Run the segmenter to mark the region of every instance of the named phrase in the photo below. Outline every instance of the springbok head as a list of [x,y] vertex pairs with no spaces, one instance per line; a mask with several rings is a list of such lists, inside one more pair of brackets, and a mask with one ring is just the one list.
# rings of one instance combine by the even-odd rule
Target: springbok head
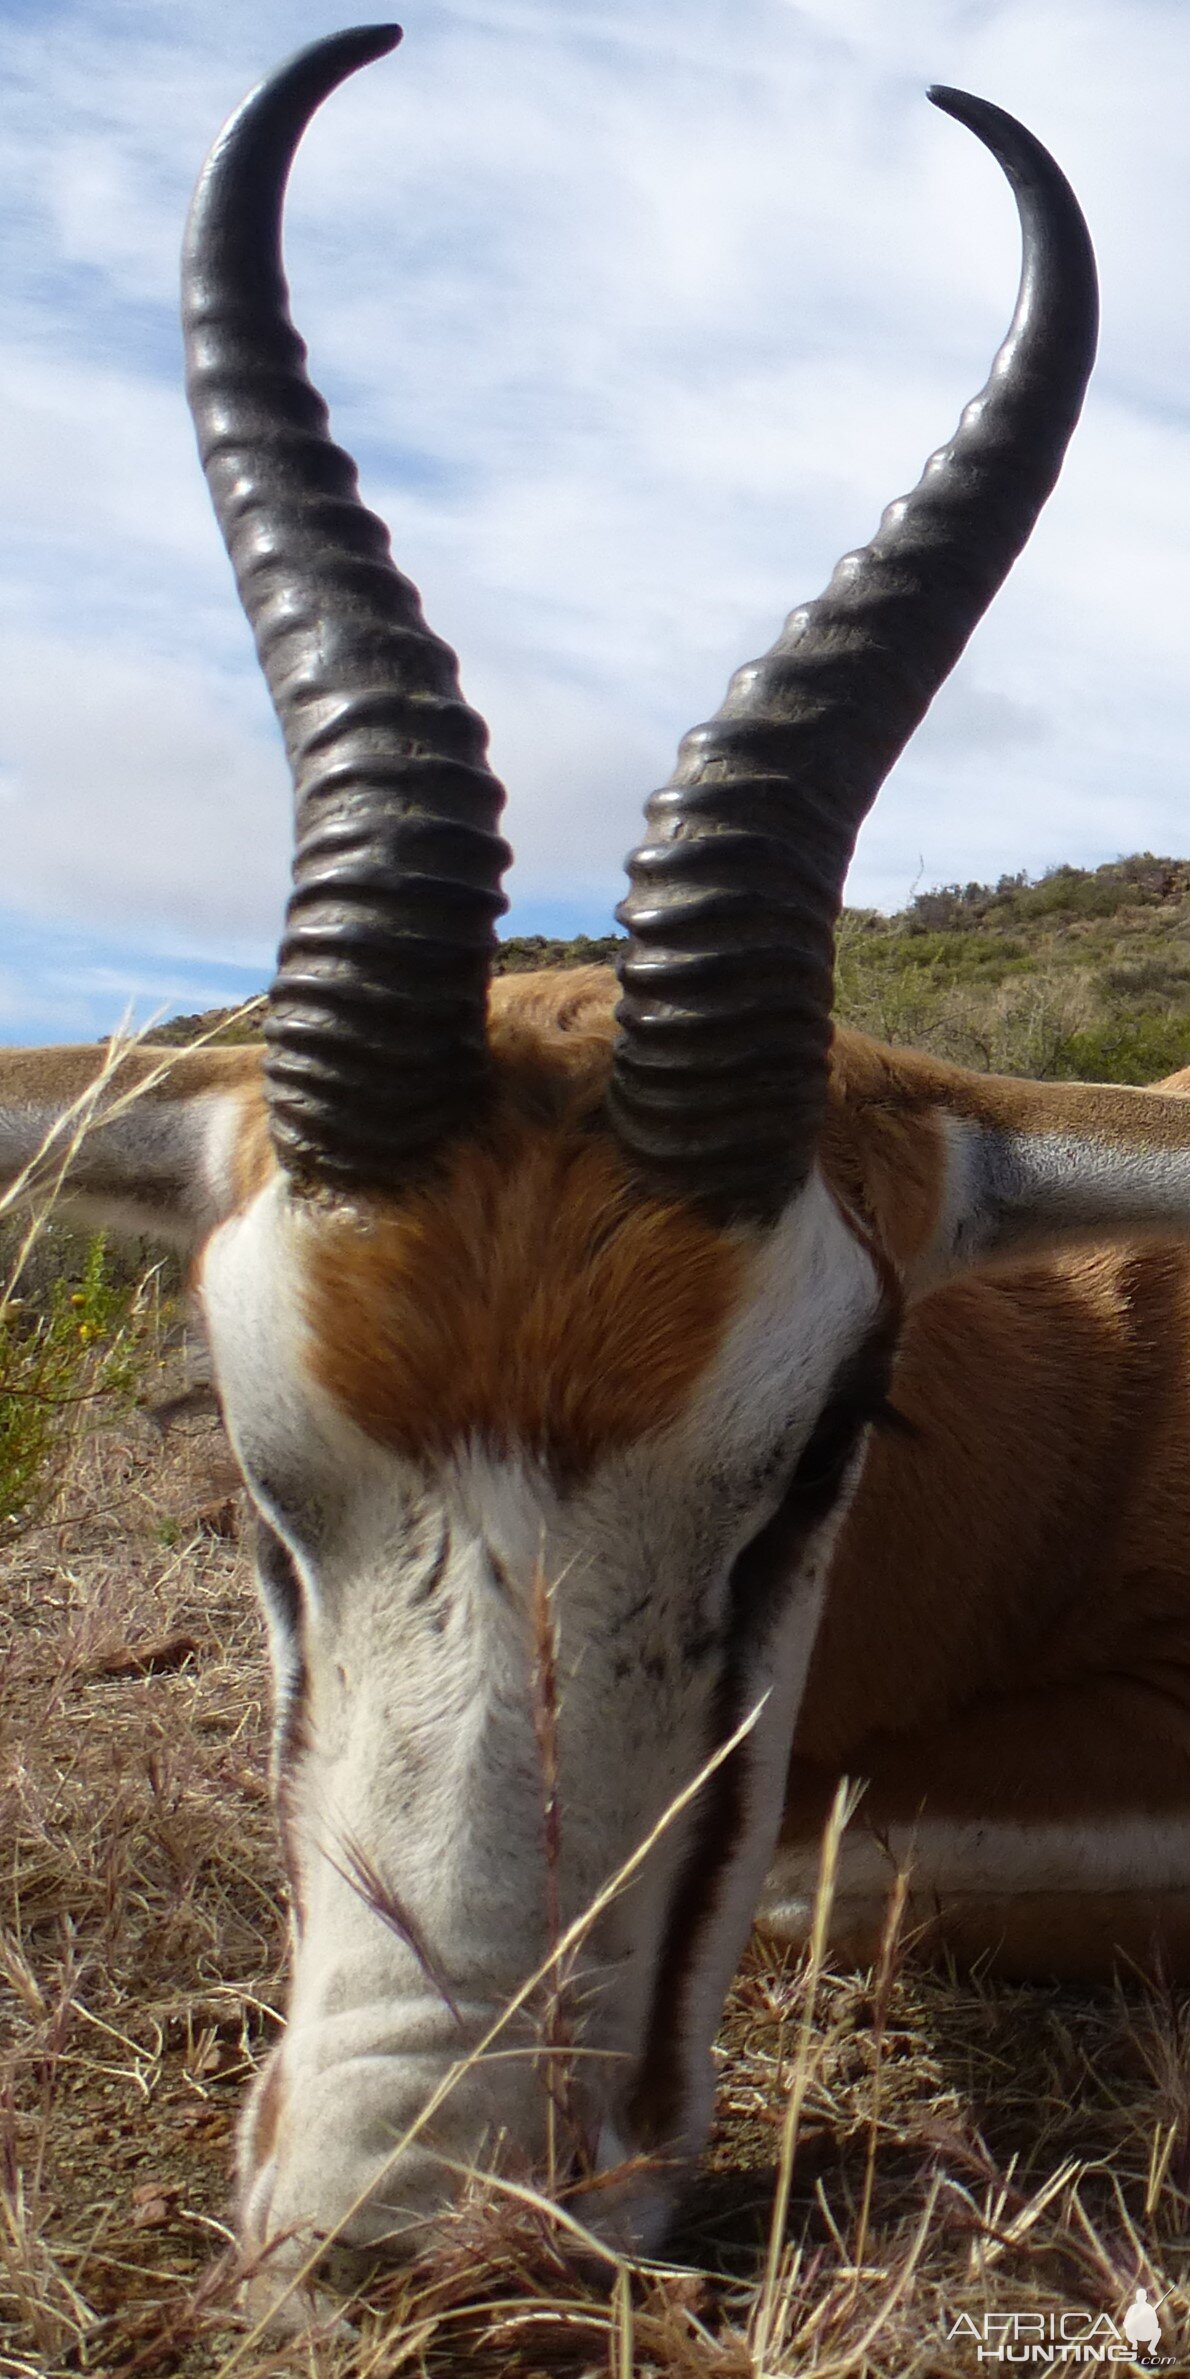
[[[414,2249],[470,2165],[539,2173],[552,2140],[555,2186],[584,2189],[583,2220],[626,2242],[656,2241],[709,2120],[712,2036],[775,1843],[790,1742],[833,1535],[885,1397],[903,1301],[951,1267],[1020,1242],[1188,1211],[1187,1106],[1139,1094],[993,1083],[831,1036],[832,936],[855,834],[878,788],[1024,542],[1056,476],[1094,354],[1094,261],[1076,201],[1047,152],[998,108],[947,89],[931,96],[991,149],[1017,197],[1025,260],[1014,320],[984,388],[918,483],[688,738],[630,865],[619,1005],[601,973],[489,983],[506,850],[484,733],[328,426],[288,316],[279,245],[283,187],[305,123],[338,82],[397,43],[387,26],[320,41],[261,86],[224,130],[198,183],[183,262],[189,388],[205,469],[285,737],[297,791],[293,888],[265,1029],[266,1050],[129,1060],[144,1095],[111,1109],[72,1159],[76,1195],[190,1244],[227,1423],[254,1508],[276,1679],[276,1782],[294,1909],[289,2026],[254,2093],[241,2145],[241,2231],[283,2271],[326,2239],[370,2253]],[[9,1175],[95,1068],[81,1052],[13,1054],[0,1076]]]

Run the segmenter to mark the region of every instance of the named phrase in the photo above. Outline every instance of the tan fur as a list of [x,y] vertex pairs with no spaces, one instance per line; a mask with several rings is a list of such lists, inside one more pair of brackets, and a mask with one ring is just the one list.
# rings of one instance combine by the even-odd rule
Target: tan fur
[[247,1206],[279,1169],[269,1133],[259,1052],[254,1052],[255,1070],[239,1087],[241,1113],[235,1140],[233,1168],[236,1209]]
[[[1039,1813],[1091,1828],[1113,1816],[1190,1814],[1190,1253],[1159,1241],[1140,1248],[1099,1249],[963,1279],[939,1291],[909,1315],[893,1381],[893,1401],[915,1432],[877,1437],[840,1539],[798,1729],[785,1823],[789,1842],[812,1841],[840,1772],[870,1780],[858,1823],[879,1835],[921,1816],[1019,1824]],[[1182,1970],[1190,1969],[1190,1903],[1161,1910],[1141,1884],[1128,1907],[1110,1911],[1097,1893],[935,1911],[934,1936],[957,1956],[990,1955],[1003,1972],[1109,1973],[1117,1948],[1151,1966],[1155,1939]],[[881,1922],[877,1910],[854,1950],[873,1951]]]
[[1181,1111],[1181,1074],[1151,1087],[1071,1082],[1045,1082],[972,1073],[911,1049],[885,1047],[846,1031],[836,1031],[832,1059],[835,1090],[858,1117],[861,1104],[871,1113],[886,1099],[906,1126],[948,1114],[1016,1134],[1068,1134],[1072,1139],[1118,1147],[1147,1147],[1162,1151],[1190,1147],[1190,1118]]
[[[256,1045],[186,1049],[137,1042],[122,1054],[107,1078],[111,1097],[133,1093],[156,1100],[185,1100],[205,1094],[240,1088],[250,1094],[259,1084],[261,1051]],[[0,1056],[0,1106],[26,1106],[58,1113],[82,1096],[101,1075],[108,1051],[101,1045],[6,1050]]]
[[902,1051],[894,1052],[857,1035],[839,1032],[834,1038],[827,1116],[819,1153],[825,1175],[847,1215],[856,1217],[902,1275],[922,1256],[934,1231],[944,1189],[945,1149],[942,1128],[934,1108],[906,1098]]
[[[1190,1710],[1190,1463],[1190,1263],[1183,1249],[1156,1243],[1137,1249],[1099,1250],[955,1281],[908,1317],[895,1372],[893,1398],[914,1432],[878,1435],[836,1556],[831,1599],[814,1665],[823,1689],[801,1730],[802,1747],[824,1763],[844,1759],[867,1737],[948,1717],[978,1687],[999,1694],[1012,1690],[1029,1663],[1039,1686],[1062,1683],[1079,1670],[1111,1669],[1127,1642],[1135,1652],[1142,1631],[1167,1603],[1184,1604],[1187,1705]],[[1069,1779],[1072,1793],[1090,1789],[1087,1777]],[[1120,1569],[1132,1582],[1121,1598]]]

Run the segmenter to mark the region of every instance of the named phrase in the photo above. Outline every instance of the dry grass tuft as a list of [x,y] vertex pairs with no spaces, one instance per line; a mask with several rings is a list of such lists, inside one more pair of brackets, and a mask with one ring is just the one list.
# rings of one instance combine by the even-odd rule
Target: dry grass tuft
[[[711,2151],[667,2261],[635,2266],[585,2249],[581,2194],[561,2220],[528,2190],[474,2175],[439,2253],[351,2307],[352,2330],[269,2346],[238,2315],[227,2216],[231,2135],[248,2079],[275,2033],[282,1983],[284,1900],[266,1788],[267,1682],[262,1630],[235,1524],[230,1460],[214,1419],[188,1414],[164,1437],[135,1412],[85,1404],[50,1507],[5,1550],[0,1653],[5,1688],[0,1726],[0,2372],[39,2378],[178,2373],[189,2379],[388,2379],[388,2375],[742,2379],[797,2372],[809,2379],[956,2379],[979,2368],[971,2339],[949,2336],[960,2315],[1074,2310],[1117,2317],[1140,2280],[1163,2302],[1170,2366],[1190,2332],[1183,2254],[1190,2216],[1190,2099],[1184,1995],[1152,1984],[1094,1992],[997,1986],[931,1973],[913,1961],[894,1905],[878,1969],[860,1977],[832,1970],[819,1935],[800,1967],[754,1946],[735,1988],[720,2039],[720,2101]],[[565,1822],[549,1795],[550,1621],[544,1592],[538,1617],[547,1829]],[[387,1890],[364,1848],[352,1847],[353,1872],[369,1895]],[[167,1397],[179,1385],[166,1356],[145,1392]]]

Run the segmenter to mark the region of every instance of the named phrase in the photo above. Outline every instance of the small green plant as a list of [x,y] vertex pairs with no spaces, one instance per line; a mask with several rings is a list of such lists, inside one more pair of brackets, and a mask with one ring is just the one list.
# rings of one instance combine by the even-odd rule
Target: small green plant
[[158,1303],[154,1276],[136,1283],[120,1278],[101,1234],[84,1243],[81,1263],[69,1264],[37,1294],[21,1295],[19,1286],[0,1297],[0,1532],[11,1535],[40,1509],[56,1477],[61,1455],[82,1420],[106,1397],[130,1402],[155,1332]]

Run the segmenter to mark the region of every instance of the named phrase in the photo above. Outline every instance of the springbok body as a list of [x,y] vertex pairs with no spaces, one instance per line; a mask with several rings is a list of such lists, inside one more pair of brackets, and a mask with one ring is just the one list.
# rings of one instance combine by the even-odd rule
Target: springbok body
[[[892,1403],[907,1427],[875,1435],[838,1543],[797,1727],[781,1846],[766,1892],[764,1924],[799,1941],[808,1924],[818,1861],[818,1831],[839,1774],[869,1780],[859,1815],[844,1842],[833,1929],[836,1951],[866,1963],[875,1955],[896,1866],[911,1870],[909,1913],[928,1945],[1003,1975],[1106,1979],[1113,1970],[1190,1975],[1190,1255],[1182,1243],[1160,1237],[1085,1246],[988,1267],[949,1283],[907,1312],[893,1376]],[[1161,1087],[1185,1097],[1190,1072]]]
[[[712,2032],[769,1872],[769,1921],[797,1933],[822,1802],[840,1768],[873,1779],[841,1905],[847,1936],[865,1947],[901,1837],[918,1836],[920,1901],[959,1947],[1022,1965],[1104,1972],[1117,1951],[1185,1957],[1182,1454],[1185,1258],[1171,1242],[1190,1233],[1190,1103],[1175,1095],[984,1080],[830,1031],[832,933],[853,838],[880,782],[1018,551],[1056,475],[1094,351],[1095,275],[1078,207],[1046,152],[986,102],[937,95],[995,151],[1017,194],[1026,258],[1014,323],[985,389],[920,483],[690,738],[632,862],[621,992],[599,971],[488,983],[504,848],[483,731],[330,436],[286,313],[278,236],[285,175],[309,113],[346,72],[394,45],[388,28],[319,43],[260,89],[225,131],[198,186],[183,269],[190,389],[205,466],[295,768],[298,855],[264,1051],[130,1055],[64,1162],[68,1196],[191,1248],[228,1427],[259,1519],[259,1571],[277,1673],[276,1784],[294,1911],[288,2030],[253,2095],[241,2147],[241,2227],[267,2303],[326,2247],[406,2252],[476,2161],[550,2174],[612,2238],[656,2241],[709,2118]],[[0,1068],[0,1151],[10,1179],[90,1096],[94,1051],[12,1053]],[[542,2033],[540,1991],[554,1959],[561,2002]],[[565,2145],[557,2142],[558,2064],[568,2068]]]

